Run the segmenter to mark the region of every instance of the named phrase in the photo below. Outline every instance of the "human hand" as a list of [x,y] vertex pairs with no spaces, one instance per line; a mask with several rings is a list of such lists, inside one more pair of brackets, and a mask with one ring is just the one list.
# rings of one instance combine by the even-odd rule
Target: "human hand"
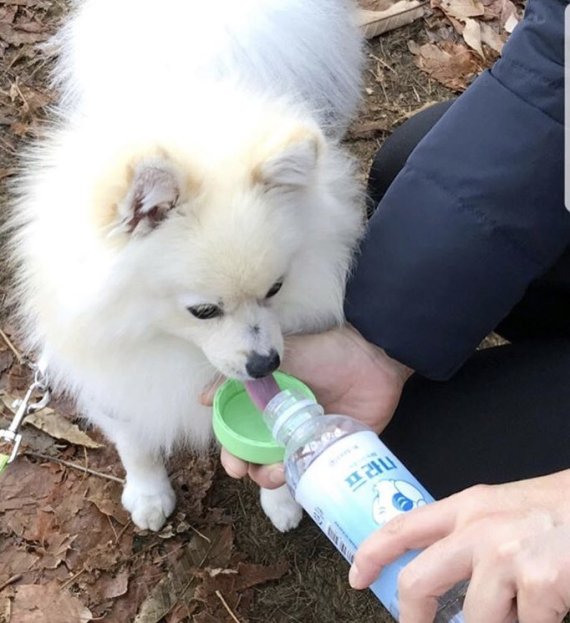
[[[380,433],[389,422],[399,401],[404,384],[412,373],[410,369],[391,358],[381,349],[368,342],[352,327],[346,325],[320,334],[292,336],[286,339],[284,361],[282,369],[305,382],[314,392],[326,413],[348,414]],[[246,463],[222,449],[221,461],[227,473],[232,477],[239,478],[248,475],[262,487],[274,488],[284,483],[283,465],[260,466]],[[215,390],[215,386],[201,397],[203,404],[211,404]]]
[[368,342],[349,324],[318,334],[292,336],[286,340],[286,349],[283,370],[304,381],[313,391],[326,413],[349,415],[380,433],[390,421],[399,401],[404,384],[411,375],[412,370],[388,356],[382,349]]
[[368,586],[377,578],[382,568],[410,549],[426,548],[400,572],[399,583],[400,623],[432,623],[437,607],[437,599],[460,581],[471,578],[463,609],[467,623],[560,623],[570,608],[570,469],[549,476],[502,485],[487,486],[479,485],[440,501],[398,516],[366,540],[357,552],[348,578],[352,586],[359,589]]

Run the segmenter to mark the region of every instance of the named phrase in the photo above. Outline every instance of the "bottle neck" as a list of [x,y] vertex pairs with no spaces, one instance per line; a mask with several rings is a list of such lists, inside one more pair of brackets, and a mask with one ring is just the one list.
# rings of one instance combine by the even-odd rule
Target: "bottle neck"
[[264,421],[272,433],[274,439],[283,445],[287,445],[293,434],[297,429],[310,419],[324,415],[324,409],[317,403],[313,400],[298,392],[289,390],[285,390],[276,395],[267,405],[263,414]]

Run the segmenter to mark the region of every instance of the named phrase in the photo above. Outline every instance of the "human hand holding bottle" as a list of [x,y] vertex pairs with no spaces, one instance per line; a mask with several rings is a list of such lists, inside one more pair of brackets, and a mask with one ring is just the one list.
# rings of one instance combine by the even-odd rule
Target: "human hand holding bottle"
[[[312,389],[327,413],[346,414],[369,426],[380,433],[389,422],[398,404],[404,384],[412,373],[410,369],[391,358],[381,349],[368,342],[352,327],[347,325],[319,334],[287,337],[284,363],[282,369],[303,381]],[[264,488],[275,488],[285,483],[282,464],[263,466],[246,463],[222,449],[221,461],[227,473],[232,477],[241,478],[247,475]],[[211,404],[216,389],[212,388],[201,397],[204,404]]]
[[437,606],[437,598],[458,582],[471,578],[463,609],[467,623],[560,623],[570,608],[570,469],[552,475],[502,485],[486,486],[478,485],[440,501],[398,516],[367,539],[358,550],[349,576],[353,588],[364,588],[374,581],[383,567],[397,558],[407,550],[425,548],[399,575],[400,623],[432,623]]

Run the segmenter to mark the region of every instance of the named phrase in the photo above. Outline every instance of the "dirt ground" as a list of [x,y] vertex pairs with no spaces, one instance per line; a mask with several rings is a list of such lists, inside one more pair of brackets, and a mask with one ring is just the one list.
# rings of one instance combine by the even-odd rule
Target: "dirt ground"
[[[0,623],[71,623],[94,620],[112,623],[147,623],[192,621],[196,623],[276,623],[389,622],[390,618],[372,595],[347,588],[347,565],[307,517],[299,529],[285,535],[275,532],[259,508],[256,489],[251,483],[233,481],[220,470],[215,453],[208,457],[179,456],[170,466],[179,500],[176,515],[159,536],[136,531],[119,506],[120,484],[112,479],[124,476],[115,453],[95,431],[88,431],[89,439],[78,438],[75,430],[49,434],[27,425],[24,453],[0,480]],[[53,96],[46,83],[49,61],[36,44],[45,40],[67,8],[60,0],[0,0],[0,214],[4,215],[9,184],[17,165],[17,154],[27,140],[39,135]],[[417,68],[407,42],[428,42],[425,19],[370,41],[363,106],[346,143],[359,160],[361,178],[365,179],[372,156],[393,129],[418,108],[456,95]],[[21,395],[30,376],[6,341],[0,338],[0,425],[10,417],[10,397]],[[0,274],[0,327],[18,350],[17,328],[13,324],[9,302],[9,271],[4,260]],[[72,419],[73,409],[59,399],[50,407]],[[2,38],[16,9],[22,25]],[[50,411],[44,419],[54,421]]]

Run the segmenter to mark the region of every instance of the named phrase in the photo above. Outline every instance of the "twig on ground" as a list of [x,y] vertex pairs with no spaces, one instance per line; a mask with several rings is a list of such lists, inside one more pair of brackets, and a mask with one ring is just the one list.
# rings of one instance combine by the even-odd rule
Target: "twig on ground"
[[125,483],[124,479],[119,478],[114,476],[105,474],[101,472],[54,457],[40,453],[27,450],[24,453],[25,455],[56,463],[64,466],[70,468],[102,478],[123,484]]
[[215,593],[230,616],[236,623],[240,623],[240,622],[236,615],[233,613],[225,599],[219,590],[216,590]]
[[190,529],[203,539],[210,544],[211,544],[211,539],[210,539],[205,535],[199,531],[199,530],[194,527],[190,525]]
[[0,585],[0,592],[12,584],[16,582],[22,578],[22,574],[18,574],[12,576]]
[[81,570],[74,574],[74,575],[61,585],[59,590],[62,591],[67,587],[72,584],[75,580],[85,572],[85,568],[82,568]]
[[126,531],[131,524],[131,522],[130,517],[129,519],[126,523],[122,528],[116,538],[116,543],[118,544]]
[[23,356],[14,345],[3,330],[0,328],[0,336],[12,352],[13,352],[17,359],[19,364],[23,364],[25,360]]
[[397,73],[392,66],[391,66],[385,61],[379,57],[371,53],[368,55],[384,67],[395,74],[397,74]]

